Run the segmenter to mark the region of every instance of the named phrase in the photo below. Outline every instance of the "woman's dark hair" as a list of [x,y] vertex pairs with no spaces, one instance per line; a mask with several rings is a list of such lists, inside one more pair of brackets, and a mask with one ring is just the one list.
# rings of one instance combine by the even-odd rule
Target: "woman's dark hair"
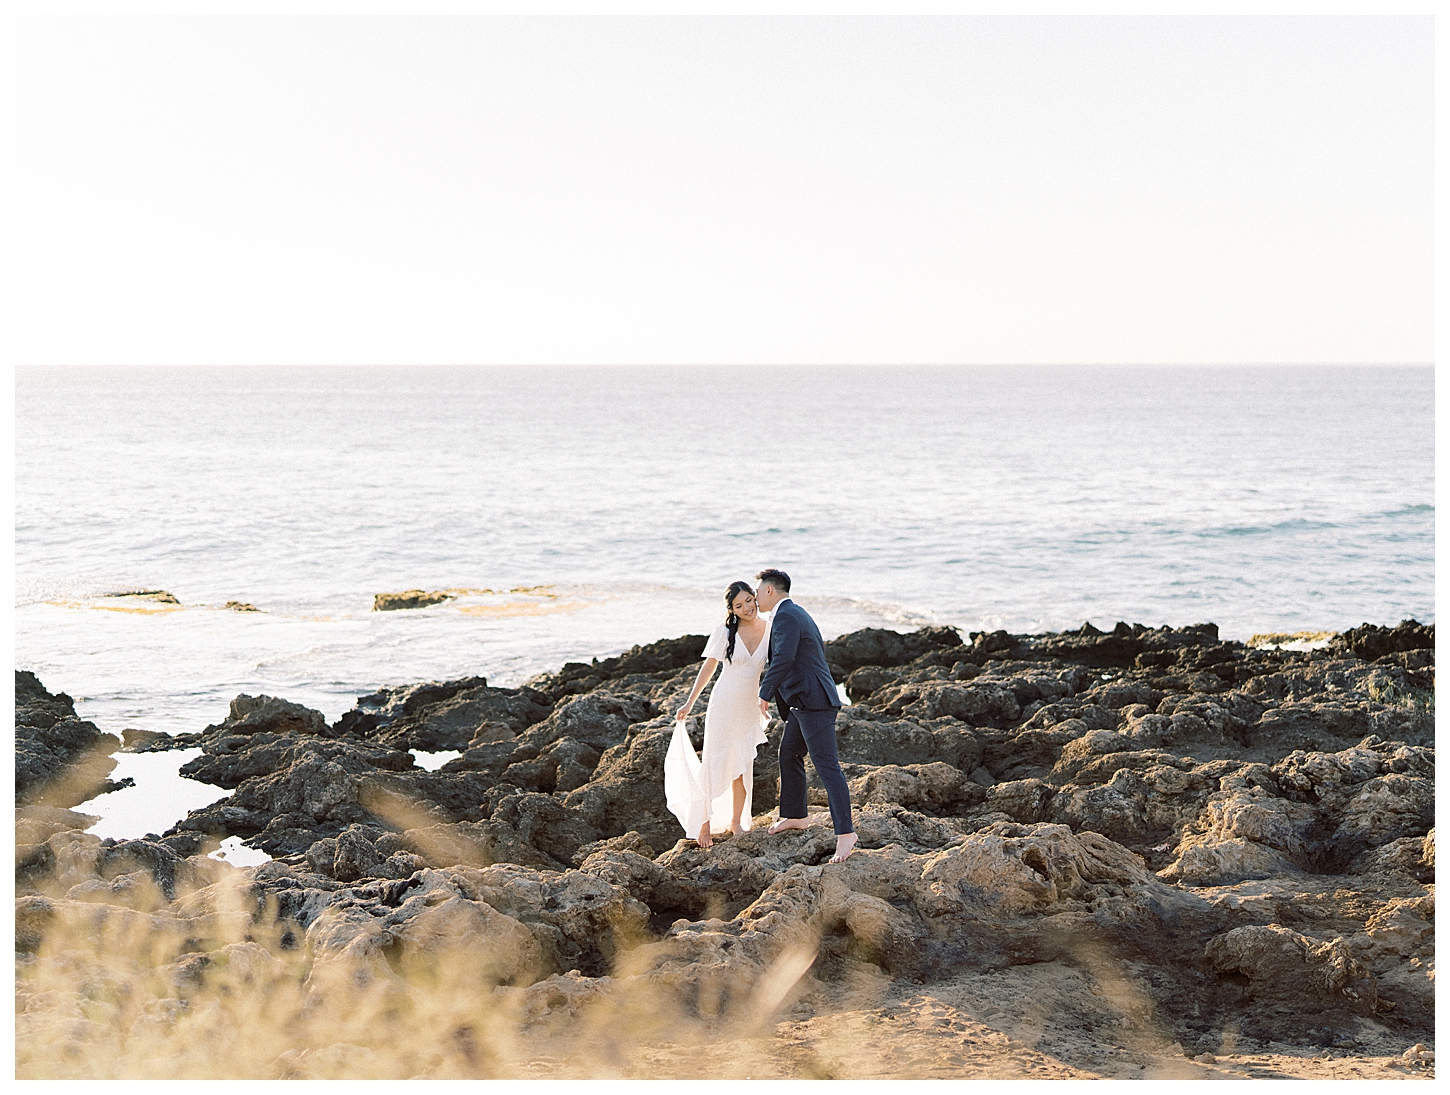
[[749,593],[754,596],[754,588],[745,581],[735,581],[728,588],[725,594],[725,600],[727,612],[726,622],[728,637],[726,652],[726,661],[732,660],[734,651],[739,623],[739,619],[733,609],[733,601],[740,593]]

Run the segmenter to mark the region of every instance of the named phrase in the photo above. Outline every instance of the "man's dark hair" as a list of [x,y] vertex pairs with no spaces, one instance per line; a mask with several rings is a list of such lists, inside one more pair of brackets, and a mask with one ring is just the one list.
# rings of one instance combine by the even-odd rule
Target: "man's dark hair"
[[789,577],[784,571],[773,568],[768,568],[755,575],[758,581],[768,582],[784,594],[789,594],[791,586],[791,581]]

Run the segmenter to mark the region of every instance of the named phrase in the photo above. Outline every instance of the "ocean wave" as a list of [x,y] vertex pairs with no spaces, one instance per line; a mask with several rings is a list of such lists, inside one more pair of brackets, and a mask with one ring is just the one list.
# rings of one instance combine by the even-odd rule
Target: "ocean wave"
[[1287,520],[1267,524],[1220,526],[1210,527],[1194,530],[1192,534],[1201,538],[1211,539],[1221,537],[1243,537],[1272,535],[1285,532],[1320,531],[1335,529],[1341,527],[1338,522],[1316,521],[1303,518],[1292,518]]
[[1406,505],[1390,510],[1382,511],[1373,516],[1381,518],[1392,519],[1400,517],[1421,514],[1433,514],[1436,508],[1434,504],[1423,503]]

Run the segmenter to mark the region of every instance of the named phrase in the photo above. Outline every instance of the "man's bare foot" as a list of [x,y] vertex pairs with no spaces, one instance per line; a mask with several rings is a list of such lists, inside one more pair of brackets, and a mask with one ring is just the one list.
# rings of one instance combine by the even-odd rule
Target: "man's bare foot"
[[709,849],[713,842],[710,826],[707,821],[702,827],[697,838],[697,844],[703,850]]
[[857,842],[858,837],[855,832],[844,834],[837,834],[836,853],[829,862],[833,863],[842,863],[850,856]]
[[772,835],[788,829],[803,829],[808,827],[808,818],[781,818],[769,827],[767,832]]

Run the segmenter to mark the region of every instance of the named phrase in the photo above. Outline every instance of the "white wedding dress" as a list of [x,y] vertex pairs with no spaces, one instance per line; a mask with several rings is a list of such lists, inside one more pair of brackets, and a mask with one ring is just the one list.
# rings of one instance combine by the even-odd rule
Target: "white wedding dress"
[[751,827],[753,767],[757,746],[767,741],[768,718],[759,712],[758,687],[768,650],[769,627],[753,653],[747,649],[744,638],[737,634],[733,658],[727,661],[725,655],[728,636],[726,625],[721,624],[707,642],[702,656],[721,662],[705,715],[703,758],[697,755],[682,721],[677,721],[664,765],[665,796],[669,810],[676,816],[689,838],[697,838],[708,816],[712,832],[724,832],[732,818],[732,782],[742,776],[746,795],[740,828],[747,832]]

